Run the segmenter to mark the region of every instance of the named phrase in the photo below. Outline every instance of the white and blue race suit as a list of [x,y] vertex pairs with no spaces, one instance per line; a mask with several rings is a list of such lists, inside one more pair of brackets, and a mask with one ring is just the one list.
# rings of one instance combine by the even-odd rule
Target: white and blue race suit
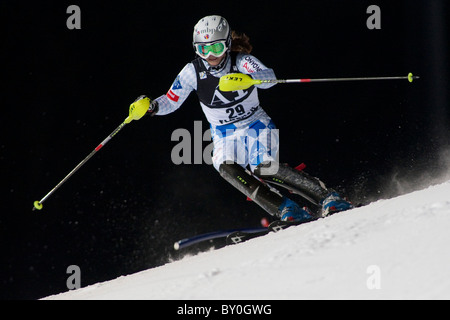
[[180,107],[192,91],[196,91],[203,111],[211,127],[211,134],[214,145],[212,161],[214,166],[218,171],[221,164],[226,161],[236,162],[245,168],[248,164],[252,171],[262,162],[276,160],[279,142],[278,132],[272,120],[260,106],[257,92],[258,88],[265,89],[275,85],[269,83],[253,86],[247,89],[230,92],[220,91],[218,87],[220,77],[233,72],[238,72],[251,75],[255,79],[267,80],[276,78],[273,70],[265,66],[256,58],[249,54],[231,52],[233,53],[228,54],[222,67],[218,70],[211,68],[205,60],[198,58],[187,64],[181,71],[166,94],[155,99],[160,106],[156,115],[165,115],[175,111]]

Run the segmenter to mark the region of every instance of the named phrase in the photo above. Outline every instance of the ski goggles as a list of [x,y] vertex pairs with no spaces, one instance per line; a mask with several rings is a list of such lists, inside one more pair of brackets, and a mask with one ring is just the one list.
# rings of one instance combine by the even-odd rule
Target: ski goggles
[[197,54],[204,58],[208,58],[211,54],[212,55],[216,57],[220,57],[227,49],[226,45],[226,41],[220,41],[210,44],[205,44],[199,43],[195,44],[195,49]]

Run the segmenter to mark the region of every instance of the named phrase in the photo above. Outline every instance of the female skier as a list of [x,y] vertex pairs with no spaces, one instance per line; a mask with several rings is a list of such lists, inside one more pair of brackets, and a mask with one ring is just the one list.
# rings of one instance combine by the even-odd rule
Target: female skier
[[304,221],[312,219],[313,215],[308,208],[302,208],[296,203],[262,181],[283,186],[307,199],[320,208],[317,214],[322,216],[352,208],[351,204],[343,199],[334,191],[326,188],[320,180],[303,172],[278,163],[277,158],[279,139],[278,132],[272,120],[259,105],[257,89],[267,89],[275,84],[260,84],[247,89],[230,92],[221,92],[218,87],[220,77],[230,73],[241,73],[248,74],[255,79],[276,79],[274,71],[264,65],[250,53],[252,49],[247,36],[232,32],[227,21],[222,16],[212,15],[203,18],[195,25],[193,35],[193,47],[198,57],[183,68],[166,94],[152,101],[147,96],[140,96],[133,104],[148,104],[148,112],[152,115],[166,115],[178,109],[192,91],[196,91],[203,111],[210,124],[213,143],[213,165],[222,177],[273,216],[285,221]]

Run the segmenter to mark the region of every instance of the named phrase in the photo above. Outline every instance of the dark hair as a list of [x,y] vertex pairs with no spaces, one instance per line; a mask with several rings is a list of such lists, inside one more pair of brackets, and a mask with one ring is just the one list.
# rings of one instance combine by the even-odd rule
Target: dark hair
[[231,34],[232,41],[230,50],[236,52],[240,52],[250,54],[252,50],[252,46],[249,42],[249,37],[244,33],[239,33],[233,30]]

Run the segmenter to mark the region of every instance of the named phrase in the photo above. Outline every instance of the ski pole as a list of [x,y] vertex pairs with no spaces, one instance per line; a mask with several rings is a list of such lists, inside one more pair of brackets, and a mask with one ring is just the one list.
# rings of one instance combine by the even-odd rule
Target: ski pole
[[144,116],[149,108],[150,100],[148,97],[141,97],[130,105],[129,111],[129,115],[110,135],[106,138],[84,159],[74,168],[52,189],[39,201],[35,201],[32,210],[41,210],[43,207],[43,202],[45,201],[58,189],[76,172],[96,153],[118,133],[125,125],[129,123],[133,120],[138,120]]
[[419,79],[419,76],[413,76],[412,72],[405,76],[377,77],[364,77],[342,78],[333,78],[311,79],[307,78],[303,79],[282,79],[264,80],[252,79],[249,75],[240,73],[233,73],[221,77],[219,83],[219,89],[222,91],[231,91],[244,90],[254,85],[266,83],[300,83],[323,82],[355,81],[380,80],[398,80],[407,79],[410,83],[415,79]]

